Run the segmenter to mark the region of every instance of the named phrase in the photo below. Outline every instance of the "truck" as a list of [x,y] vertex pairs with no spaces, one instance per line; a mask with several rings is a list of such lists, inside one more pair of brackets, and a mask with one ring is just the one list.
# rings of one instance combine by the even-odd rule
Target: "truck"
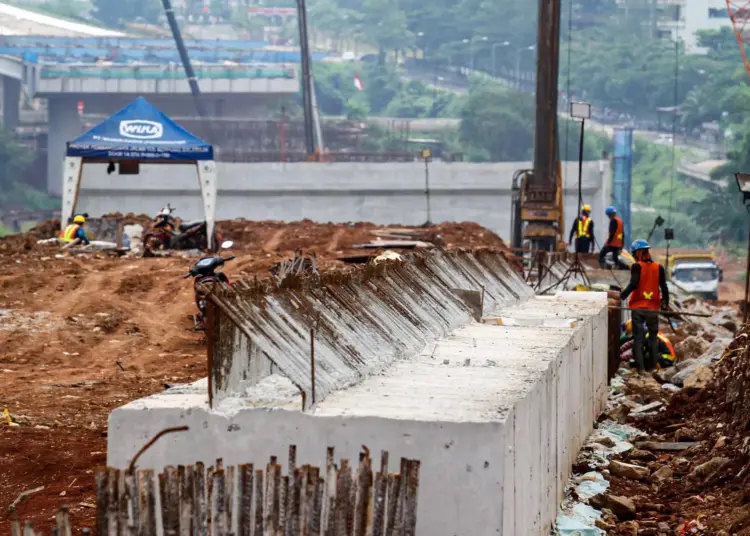
[[676,253],[669,256],[669,263],[666,267],[668,277],[679,289],[696,296],[708,300],[719,300],[719,283],[723,281],[723,271],[717,262],[716,256],[712,253]]

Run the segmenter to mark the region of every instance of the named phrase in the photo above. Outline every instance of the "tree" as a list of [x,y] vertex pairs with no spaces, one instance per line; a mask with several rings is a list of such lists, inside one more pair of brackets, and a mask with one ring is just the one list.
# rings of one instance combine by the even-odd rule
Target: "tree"
[[159,16],[162,12],[162,8],[159,2],[152,0],[91,0],[94,7],[94,16],[104,24],[112,26],[124,27],[127,23],[139,21],[154,24],[158,23]]
[[472,150],[467,151],[469,155],[479,155],[491,161],[519,161],[530,160],[533,141],[533,116],[534,105],[530,96],[519,92],[506,90],[496,86],[487,84],[472,89],[461,113],[460,140]]

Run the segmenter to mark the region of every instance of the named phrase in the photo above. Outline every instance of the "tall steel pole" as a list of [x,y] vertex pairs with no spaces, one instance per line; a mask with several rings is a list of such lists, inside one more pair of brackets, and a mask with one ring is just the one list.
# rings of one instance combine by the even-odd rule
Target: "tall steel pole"
[[309,157],[315,154],[315,143],[313,121],[312,81],[306,13],[306,5],[305,0],[297,0],[298,23],[300,47],[304,118],[304,126],[306,150]]
[[557,140],[558,92],[560,26],[561,9],[559,0],[539,0],[539,21],[537,47],[536,121],[533,182],[534,186],[555,189],[555,163],[558,159],[559,150]]
[[197,79],[194,71],[178,25],[173,10],[170,0],[162,0],[162,2],[166,17],[185,71],[190,89],[198,115],[203,119],[207,118],[207,114],[202,102],[201,95]]

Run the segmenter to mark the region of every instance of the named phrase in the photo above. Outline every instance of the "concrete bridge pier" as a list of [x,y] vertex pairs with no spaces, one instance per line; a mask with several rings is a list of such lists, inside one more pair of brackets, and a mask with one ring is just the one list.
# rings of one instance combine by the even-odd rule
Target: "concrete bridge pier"
[[20,110],[21,80],[4,76],[2,78],[2,121],[4,129],[13,130],[20,125]]
[[48,98],[48,122],[49,126],[48,133],[47,184],[47,190],[50,195],[61,196],[63,183],[62,176],[63,162],[68,141],[72,140],[80,134],[82,129],[81,119],[77,107],[77,98],[66,96],[65,97]]

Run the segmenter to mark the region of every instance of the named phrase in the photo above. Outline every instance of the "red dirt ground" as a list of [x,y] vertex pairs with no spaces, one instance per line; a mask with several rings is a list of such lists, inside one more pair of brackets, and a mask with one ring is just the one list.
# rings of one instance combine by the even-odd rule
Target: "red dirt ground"
[[[181,278],[195,258],[174,257],[160,258],[114,257],[100,253],[56,258],[58,247],[36,245],[36,239],[55,235],[57,225],[51,222],[28,234],[0,240],[0,412],[7,408],[21,426],[12,427],[0,419],[0,533],[9,533],[8,508],[21,492],[43,486],[44,490],[19,503],[14,514],[32,521],[38,530],[49,530],[56,510],[68,504],[75,527],[93,526],[95,501],[93,469],[106,463],[107,419],[111,410],[130,401],[162,390],[165,383],[191,382],[205,376],[205,350],[200,334],[191,330],[194,307],[191,282]],[[219,232],[235,241],[236,261],[225,265],[229,278],[264,276],[274,263],[290,256],[296,248],[317,252],[322,268],[338,264],[334,257],[355,252],[350,246],[372,240],[373,224],[334,225],[330,224],[234,221],[219,223]],[[431,233],[440,235],[445,247],[505,247],[500,237],[474,223],[449,223],[430,228]]]

